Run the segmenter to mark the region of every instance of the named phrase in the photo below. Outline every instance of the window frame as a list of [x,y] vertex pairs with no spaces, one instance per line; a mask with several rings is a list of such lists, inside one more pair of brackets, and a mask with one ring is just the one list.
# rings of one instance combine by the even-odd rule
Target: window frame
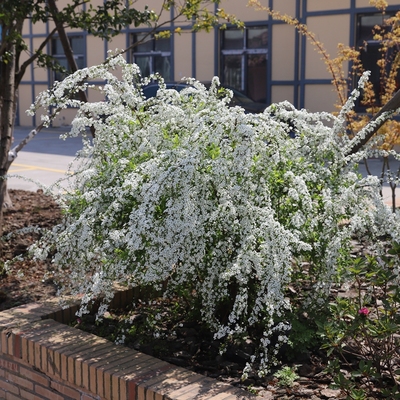
[[[151,34],[149,40],[144,41],[144,44],[151,42],[152,44],[151,50],[145,51],[137,51],[137,45],[133,48],[131,53],[132,61],[133,62],[139,65],[137,62],[136,57],[148,57],[150,62],[149,65],[149,73],[141,71],[143,76],[156,73],[156,57],[161,57],[167,59],[169,62],[169,77],[162,77],[167,81],[172,81],[174,73],[173,70],[173,51],[172,34],[169,38],[155,39],[153,34]],[[168,40],[169,44],[169,50],[156,50],[156,44],[158,40]],[[141,35],[146,35],[146,32],[141,31],[139,32],[131,32],[131,43],[137,43],[136,36]]]
[[[86,67],[87,60],[86,59],[86,43],[85,36],[81,33],[74,33],[72,34],[67,34],[68,39],[70,43],[73,53],[74,58],[77,64],[78,68],[82,68]],[[67,73],[71,72],[69,68],[69,64],[65,55],[64,51],[60,54],[53,52],[54,48],[54,41],[60,41],[60,38],[57,36],[51,39],[51,54],[52,58],[58,61],[60,65],[63,65],[58,60],[65,60],[67,67]],[[76,38],[82,38],[82,53],[76,53],[73,47],[73,42],[70,41]],[[59,72],[53,71],[52,76],[52,83],[65,79],[66,74],[60,79],[58,79],[57,74],[62,74]],[[80,66],[79,60],[83,60]]]
[[[375,104],[365,105],[361,104],[361,97],[356,101],[355,110],[359,112],[366,112],[367,109],[371,107],[382,107],[380,96],[380,74],[381,76],[380,68],[377,64],[377,62],[381,57],[371,60],[368,64],[366,61],[362,62],[363,58],[367,56],[369,48],[379,52],[379,49],[382,42],[373,38],[373,32],[374,26],[379,25],[377,24],[371,25],[371,28],[369,32],[365,32],[366,28],[363,28],[361,24],[362,23],[361,19],[364,17],[382,17],[379,26],[383,26],[384,20],[393,17],[396,13],[393,11],[387,11],[384,13],[373,11],[375,12],[368,12],[358,13],[356,16],[356,23],[355,46],[358,51],[360,51],[360,60],[362,67],[365,71],[369,70],[371,71],[370,80],[374,87],[375,97]],[[354,87],[356,87],[359,77],[355,77]],[[365,67],[373,65],[374,69]],[[400,69],[398,75],[400,80]],[[374,54],[373,50],[370,54]]]
[[[225,57],[230,56],[241,56],[241,83],[240,87],[234,87],[249,97],[248,78],[248,71],[249,69],[248,64],[249,56],[260,55],[265,55],[265,61],[266,63],[265,76],[267,80],[267,74],[269,51],[268,35],[269,35],[270,26],[265,23],[259,23],[257,24],[246,26],[243,31],[242,43],[242,47],[237,49],[228,49],[224,48],[225,38],[225,33],[228,31],[240,31],[240,28],[230,27],[221,31],[220,38],[220,61],[219,66],[221,81],[222,84],[228,84],[225,80],[225,76],[224,72],[225,66]],[[266,47],[261,47],[255,48],[249,47],[249,36],[248,34],[251,29],[264,29],[267,36],[267,42]],[[267,87],[265,87],[265,97],[267,97]]]

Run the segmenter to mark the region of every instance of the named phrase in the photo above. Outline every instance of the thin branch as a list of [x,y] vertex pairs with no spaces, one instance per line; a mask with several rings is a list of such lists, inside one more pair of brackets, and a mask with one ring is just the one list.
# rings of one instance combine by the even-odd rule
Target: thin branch
[[29,65],[35,61],[39,56],[40,53],[48,43],[57,30],[57,28],[54,28],[49,34],[46,38],[41,44],[34,54],[23,63],[20,68],[18,73],[16,75],[16,82],[18,86],[20,82],[21,81],[24,74]]
[[[400,107],[400,90],[398,90],[393,96],[380,110],[370,121],[370,122],[364,127],[368,129],[368,125],[373,127],[369,133],[362,139],[355,143],[348,153],[347,155],[354,154],[360,150],[373,136],[384,124]],[[388,118],[382,118],[378,120],[378,118],[386,113]]]

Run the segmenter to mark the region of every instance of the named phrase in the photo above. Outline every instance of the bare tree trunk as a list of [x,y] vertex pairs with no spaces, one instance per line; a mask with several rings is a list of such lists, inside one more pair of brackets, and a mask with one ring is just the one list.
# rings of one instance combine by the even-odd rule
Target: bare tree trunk
[[16,58],[15,44],[11,44],[9,47],[9,56],[6,63],[3,62],[1,66],[1,79],[2,85],[0,85],[0,130],[1,134],[0,153],[0,236],[2,235],[3,225],[3,205],[8,196],[7,191],[7,182],[5,178],[8,172],[11,162],[9,159],[9,153],[11,146],[15,112],[16,107],[15,100],[15,66]]

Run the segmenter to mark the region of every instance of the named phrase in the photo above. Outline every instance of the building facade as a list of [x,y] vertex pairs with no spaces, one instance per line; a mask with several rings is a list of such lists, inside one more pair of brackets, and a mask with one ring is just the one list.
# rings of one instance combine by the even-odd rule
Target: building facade
[[[294,27],[273,19],[264,11],[258,11],[246,5],[247,0],[222,0],[221,5],[228,13],[234,14],[247,25],[244,31],[229,26],[224,30],[216,28],[210,33],[202,32],[192,33],[190,24],[175,22],[161,28],[172,32],[171,38],[147,41],[125,55],[128,62],[137,62],[144,76],[155,71],[161,73],[166,81],[178,81],[185,77],[193,77],[201,81],[210,81],[213,76],[219,76],[222,83],[238,89],[256,101],[267,104],[287,100],[298,108],[306,108],[311,111],[334,111],[337,98],[331,82],[332,78],[319,54],[304,36],[299,35]],[[337,54],[337,43],[368,48],[363,54],[363,65],[374,70],[380,45],[375,43],[371,33],[374,25],[379,24],[389,15],[400,10],[400,0],[388,0],[387,14],[383,15],[366,0],[261,0],[261,4],[294,17],[306,24],[333,57]],[[99,64],[105,59],[109,50],[124,49],[142,38],[150,29],[145,27],[127,27],[111,41],[107,42],[81,31],[71,29],[68,33],[78,67],[84,67]],[[19,103],[16,124],[26,126],[35,126],[40,120],[36,117],[29,117],[24,113],[40,92],[49,88],[55,80],[61,80],[63,75],[32,65],[25,75],[20,86]],[[24,36],[31,49],[37,48],[53,26],[28,22],[24,27]],[[55,37],[47,46],[47,52],[57,58],[61,65],[67,65],[60,41]],[[54,121],[54,125],[70,124],[74,111],[67,110]],[[158,10],[162,0],[137,0],[133,6],[143,10],[146,3]],[[89,100],[98,101],[100,95],[95,92],[89,94]],[[174,13],[164,15],[165,20],[173,20]],[[68,0],[57,0],[60,8]],[[94,5],[102,0],[91,0]],[[174,33],[179,26],[181,34]]]

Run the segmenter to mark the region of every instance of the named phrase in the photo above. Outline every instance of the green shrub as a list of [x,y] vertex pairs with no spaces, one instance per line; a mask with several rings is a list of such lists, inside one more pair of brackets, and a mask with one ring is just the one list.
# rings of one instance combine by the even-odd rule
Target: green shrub
[[[156,98],[145,100],[140,88],[150,80],[140,78],[138,67],[118,57],[103,65],[78,71],[38,98],[37,106],[78,107],[71,135],[86,131],[86,126],[94,126],[96,133],[93,146],[87,140],[80,170],[76,172],[75,187],[63,196],[65,219],[35,248],[38,257],[55,250],[54,260],[63,291],[83,294],[81,313],[87,312],[87,305],[94,299],[104,295],[105,303],[100,309],[100,314],[106,310],[114,282],[132,285],[150,285],[167,295],[182,296],[213,331],[217,339],[249,335],[259,342],[259,351],[251,356],[255,368],[263,375],[275,360],[280,346],[287,342],[292,320],[300,309],[319,310],[325,308],[331,284],[337,279],[337,266],[349,258],[350,240],[355,236],[369,236],[370,251],[380,251],[378,237],[384,235],[399,237],[398,217],[383,204],[379,194],[379,181],[371,177],[363,179],[355,170],[358,161],[367,155],[367,149],[349,157],[347,151],[353,145],[342,130],[346,111],[352,107],[353,97],[338,118],[326,113],[313,114],[303,110],[297,110],[287,102],[272,105],[259,115],[245,114],[243,108],[229,107],[230,91],[223,98],[215,77],[209,90],[196,81],[180,92],[165,89],[162,80]],[[105,79],[102,87],[107,101],[87,104],[66,97],[74,87],[85,89],[94,85],[81,83]],[[112,72],[117,66],[122,73],[121,81]],[[287,290],[290,286],[296,294],[289,297]]]

